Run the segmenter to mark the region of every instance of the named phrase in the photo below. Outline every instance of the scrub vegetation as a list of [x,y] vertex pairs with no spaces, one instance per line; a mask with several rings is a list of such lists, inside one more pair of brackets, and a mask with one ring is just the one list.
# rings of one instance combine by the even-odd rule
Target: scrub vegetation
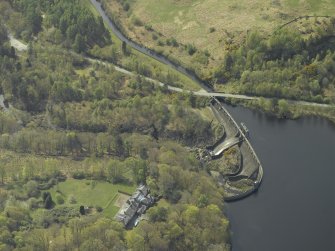
[[[104,24],[83,1],[71,1],[14,0],[0,2],[0,95],[6,100],[0,111],[0,250],[210,250],[230,250],[229,237],[229,223],[224,214],[224,193],[197,159],[192,149],[212,144],[220,133],[219,126],[205,108],[208,100],[181,93],[177,94],[156,86],[137,75],[129,76],[118,73],[110,63],[117,63],[145,75],[171,79],[177,84],[183,85],[182,79],[156,62],[144,59],[128,48],[124,51],[121,43],[107,30]],[[146,184],[157,199],[161,198],[156,205],[147,211],[146,220],[130,231],[120,223],[112,219],[119,207],[116,203],[120,191],[132,193],[138,184]],[[8,31],[29,44],[27,51],[18,51],[10,45]],[[109,62],[104,64],[88,60],[87,56],[100,58]]]
[[[241,0],[232,2],[228,1],[203,0],[199,1],[174,1],[170,0],[154,1],[135,0],[131,1],[115,1],[103,0],[105,7],[110,15],[121,28],[130,38],[151,48],[178,62],[191,70],[216,90],[233,93],[241,93],[258,96],[273,98],[273,109],[261,108],[265,110],[273,110],[276,114],[277,100],[282,99],[304,100],[312,102],[333,104],[335,100],[335,84],[334,79],[335,71],[334,40],[335,32],[334,3],[330,1],[257,1]],[[328,118],[332,116],[333,109],[312,108]],[[296,117],[291,114],[302,114],[294,109],[285,117]],[[265,104],[260,101],[259,106]]]

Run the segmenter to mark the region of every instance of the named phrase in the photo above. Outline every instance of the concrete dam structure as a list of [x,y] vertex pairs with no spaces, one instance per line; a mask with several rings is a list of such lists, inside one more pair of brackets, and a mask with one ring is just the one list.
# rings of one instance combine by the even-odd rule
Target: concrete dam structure
[[216,97],[212,97],[210,104],[210,106],[215,116],[225,129],[225,134],[221,141],[216,144],[213,149],[209,149],[209,153],[212,158],[219,158],[223,152],[236,145],[238,146],[242,159],[238,169],[234,174],[221,174],[218,178],[219,184],[224,187],[226,201],[240,199],[250,194],[258,189],[263,177],[263,169],[259,160],[246,135],[222,104]]
[[[225,200],[231,200],[243,198],[257,189],[263,177],[263,170],[258,158],[246,136],[228,112],[219,101],[218,98],[226,98],[228,97],[244,99],[256,99],[258,98],[241,95],[236,95],[213,92],[211,87],[202,82],[193,72],[182,66],[171,61],[167,58],[148,48],[133,41],[122,33],[118,26],[113,22],[112,18],[107,15],[102,4],[96,0],[90,0],[93,5],[106,23],[118,38],[132,48],[164,64],[168,65],[194,81],[203,89],[192,93],[197,96],[203,96],[211,98],[210,106],[215,116],[224,128],[225,133],[219,142],[209,149],[205,150],[204,160],[218,159],[229,149],[238,147],[238,151],[241,157],[237,170],[229,173],[220,173],[216,177],[220,185],[224,186],[225,194]],[[171,86],[167,86],[169,90],[179,92],[186,92],[191,93],[191,91],[185,90]],[[116,66],[117,70],[129,75],[134,74]],[[155,80],[159,85],[164,86],[165,84]],[[145,79],[152,81],[149,77]]]

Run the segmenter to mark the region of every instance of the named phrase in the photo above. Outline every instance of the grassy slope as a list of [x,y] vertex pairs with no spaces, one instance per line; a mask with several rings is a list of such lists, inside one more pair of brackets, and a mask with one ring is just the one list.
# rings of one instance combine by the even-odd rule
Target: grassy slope
[[[299,15],[332,15],[335,11],[335,5],[333,0],[305,0],[301,1],[295,0],[276,0],[272,1],[256,0],[239,0],[235,1],[225,0],[184,0],[180,1],[170,0],[163,0],[159,1],[153,0],[135,0],[132,9],[134,15],[140,18],[146,23],[152,24],[154,28],[161,32],[167,37],[176,36],[182,43],[193,42],[201,48],[216,49],[221,46],[219,40],[224,40],[228,33],[235,33],[235,36],[242,32],[255,28],[265,31],[269,31],[286,21],[285,14],[288,20]],[[210,26],[216,28],[215,32],[209,33]]]
[[113,184],[105,182],[97,182],[93,186],[92,181],[86,180],[79,180],[69,179],[68,181],[62,182],[55,186],[50,190],[53,198],[55,198],[57,193],[56,191],[59,190],[63,196],[66,202],[70,195],[74,196],[76,200],[78,205],[93,206],[99,206],[104,208],[104,215],[112,217],[116,214],[119,208],[113,205],[118,195],[118,189],[132,194],[135,190],[135,186],[131,186],[120,184]]
[[[132,54],[137,57],[136,58],[145,63],[152,66],[155,69],[159,69],[160,72],[171,72],[179,77],[179,78],[183,85],[185,89],[192,90],[198,90],[200,89],[198,85],[190,79],[185,76],[177,71],[168,66],[165,65],[154,59],[139,52],[135,50],[132,50]],[[90,10],[94,13],[95,16],[100,16],[96,9],[94,7],[90,2],[90,0],[82,0],[83,3],[88,6]],[[121,47],[121,42],[115,34],[110,30],[113,43],[116,44],[120,49]],[[107,24],[106,27],[108,28]]]

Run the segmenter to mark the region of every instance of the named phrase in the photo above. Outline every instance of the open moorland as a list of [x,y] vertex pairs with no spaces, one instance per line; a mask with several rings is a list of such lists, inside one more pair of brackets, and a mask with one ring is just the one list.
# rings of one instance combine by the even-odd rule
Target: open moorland
[[[167,66],[123,45],[105,25],[102,19],[87,2],[62,0],[52,3],[40,0],[21,0],[17,1],[0,1],[0,212],[0,250],[205,250],[212,247],[221,250],[230,250],[229,222],[224,213],[224,191],[209,174],[196,157],[196,150],[213,144],[222,132],[221,126],[214,118],[207,105],[209,100],[186,93],[176,93],[147,80],[145,76],[180,86],[188,83],[195,86],[193,82]],[[139,184],[146,184],[155,199],[165,201],[146,209],[146,219],[133,229],[126,229],[124,223],[116,221],[113,216],[127,200],[126,194],[131,194]],[[115,65],[123,67],[122,71],[116,70]]]
[[[183,61],[188,56],[173,48],[164,49],[164,45],[168,39],[175,39],[183,45],[191,44],[203,51],[208,51],[214,60],[222,58],[225,54],[225,50],[242,42],[249,31],[256,30],[267,35],[271,33],[283,24],[299,16],[314,15],[319,16],[332,15],[335,11],[335,6],[332,0],[325,0],[321,1],[309,0],[300,1],[296,0],[275,0],[271,1],[253,0],[240,0],[236,1],[222,0],[183,0],[179,1],[171,0],[164,0],[160,1],[150,0],[140,0],[116,1],[104,0],[105,4],[110,7],[128,33],[130,37],[148,46],[162,51],[171,52],[177,55],[182,55]],[[307,24],[300,23],[299,26]]]
[[[335,108],[331,106],[335,101],[335,61],[334,44],[335,32],[334,3],[330,1],[236,1],[232,2],[224,1],[154,1],[114,1],[102,0],[107,13],[124,34],[137,42],[155,50],[171,60],[189,69],[209,85],[218,91],[269,98],[266,102],[259,100],[255,102],[241,102],[250,107],[254,107],[278,116],[294,118],[304,114],[321,115],[334,121]],[[292,106],[289,100],[296,100],[331,104],[329,108],[316,107]],[[278,102],[279,98],[284,101]]]

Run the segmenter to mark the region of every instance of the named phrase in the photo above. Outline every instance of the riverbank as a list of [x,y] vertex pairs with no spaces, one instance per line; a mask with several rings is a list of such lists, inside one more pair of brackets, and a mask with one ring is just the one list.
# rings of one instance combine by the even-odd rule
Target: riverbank
[[239,149],[241,153],[242,159],[238,172],[234,175],[222,175],[218,178],[224,182],[220,182],[224,188],[225,192],[225,200],[229,201],[241,199],[249,195],[257,190],[262,181],[263,177],[263,168],[258,158],[249,141],[240,128],[223,105],[215,97],[212,101],[211,106],[213,112],[216,116],[225,129],[226,135],[225,140],[230,139],[235,137],[239,137],[241,141],[239,144]]
[[335,234],[333,213],[335,208],[335,189],[333,180],[334,172],[335,126],[326,120],[315,117],[307,117],[295,120],[279,119],[256,110],[252,110],[239,106],[229,106],[225,106],[239,124],[242,120],[248,127],[251,136],[250,140],[257,153],[266,169],[265,177],[257,192],[242,200],[226,203],[226,211],[231,224],[233,251],[256,251],[263,250],[280,251],[285,250],[290,251],[303,250],[307,251],[324,250],[335,250],[334,235]]
[[226,99],[227,104],[236,105],[242,106],[250,109],[260,111],[268,115],[275,117],[279,119],[290,119],[294,120],[299,119],[305,117],[318,117],[326,119],[335,125],[335,105],[323,104],[312,103],[301,101],[287,101],[287,106],[284,113],[280,111],[277,100],[268,100],[268,105],[263,102],[259,100],[240,100],[234,99],[228,98],[230,99]]
[[[229,177],[225,183],[226,197],[228,200],[239,199],[246,196],[256,190],[261,182],[263,175],[259,171],[262,167],[249,142],[241,131],[239,127],[228,112],[216,98],[214,98],[215,105],[219,105],[221,114],[224,118],[224,120],[228,119],[230,126],[225,127],[226,134],[229,127],[234,129],[244,141],[241,145],[247,144],[243,147],[244,151],[244,158],[245,158],[241,172],[242,175],[238,175],[234,177]],[[116,36],[122,41],[133,48],[145,54],[154,58],[159,61],[169,65],[180,72],[184,74],[195,81],[205,90],[204,93],[211,91],[211,88],[205,84],[192,73],[181,66],[177,65],[161,55],[159,55],[155,52],[131,40],[122,33],[112,19],[108,17],[102,5],[95,0],[91,0],[91,2],[110,27]]]
[[[197,75],[190,70],[169,59],[153,50],[151,50],[142,45],[135,42],[126,36],[122,31],[122,30],[107,13],[103,5],[100,1],[94,0],[84,0],[90,2],[94,7],[96,14],[102,17],[104,21],[112,32],[112,39],[116,37],[120,45],[125,42],[126,44],[137,52],[136,56],[139,56],[141,54],[145,56],[144,60],[147,59],[150,61],[154,60],[160,63],[165,66],[168,66],[180,74],[184,78],[183,80],[187,82],[187,86],[193,87],[192,90],[194,90],[194,82],[203,89],[208,90],[209,87],[205,84],[203,82]],[[192,83],[189,83],[190,79]]]

